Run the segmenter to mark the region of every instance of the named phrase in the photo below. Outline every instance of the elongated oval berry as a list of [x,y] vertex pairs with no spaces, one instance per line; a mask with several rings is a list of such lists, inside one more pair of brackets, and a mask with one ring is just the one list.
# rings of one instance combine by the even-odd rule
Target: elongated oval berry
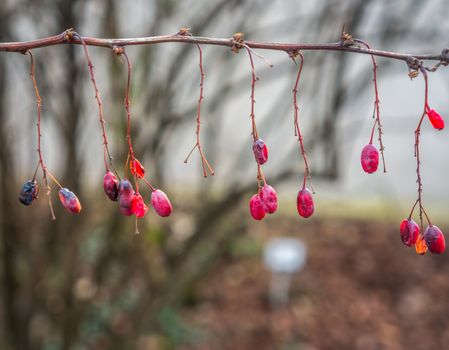
[[436,111],[434,109],[428,108],[426,111],[428,117],[433,127],[438,130],[442,130],[444,128],[445,124],[444,125],[444,120],[440,114]]
[[250,213],[252,217],[256,220],[262,220],[265,216],[266,212],[264,208],[264,206],[259,194],[254,194],[251,198],[249,202]]
[[400,233],[401,239],[403,243],[404,244],[408,246],[414,246],[418,238],[420,231],[418,224],[413,220],[411,219],[405,219],[401,222],[400,227]]
[[272,214],[273,213],[277,210],[278,203],[277,202],[277,194],[273,187],[269,185],[264,185],[261,190],[260,192],[260,196],[262,203],[264,209],[266,213]]
[[379,153],[376,147],[372,144],[366,144],[362,150],[361,155],[361,163],[363,170],[367,173],[373,173],[377,170],[379,161]]
[[147,212],[148,208],[144,202],[142,196],[138,193],[136,193],[131,203],[131,211],[136,217],[140,218],[144,216]]
[[118,199],[120,207],[120,210],[123,215],[129,216],[133,214],[131,207],[132,201],[134,197],[135,193],[133,187],[131,183],[128,179],[123,179],[119,182],[118,189]]
[[105,173],[103,185],[104,185],[104,191],[108,198],[112,200],[113,201],[117,201],[118,199],[118,181],[116,176],[110,171],[109,171]]
[[265,163],[268,159],[268,149],[265,143],[262,139],[257,139],[253,144],[253,151],[255,158],[256,162],[261,165]]
[[431,252],[432,253],[436,254],[440,254],[444,252],[446,247],[445,243],[445,239],[443,234],[441,230],[436,226],[435,225],[431,225],[426,228],[426,229],[424,233],[424,239],[426,243],[427,246]]
[[72,213],[77,214],[81,211],[81,205],[78,199],[75,194],[66,188],[62,188],[59,192],[59,197],[62,204],[68,211]]
[[39,188],[37,182],[32,180],[27,180],[23,185],[19,195],[19,200],[22,204],[27,206],[32,204],[33,200],[38,198]]
[[422,255],[426,254],[428,248],[427,247],[426,243],[422,234],[419,234],[418,238],[415,244],[415,249],[417,254]]
[[172,213],[173,209],[171,204],[168,198],[164,192],[158,189],[157,189],[151,193],[151,203],[155,210],[158,215],[162,217],[166,217],[170,215]]
[[312,194],[309,189],[305,188],[303,188],[298,192],[297,199],[297,209],[300,216],[305,218],[309,218],[314,212],[314,203]]

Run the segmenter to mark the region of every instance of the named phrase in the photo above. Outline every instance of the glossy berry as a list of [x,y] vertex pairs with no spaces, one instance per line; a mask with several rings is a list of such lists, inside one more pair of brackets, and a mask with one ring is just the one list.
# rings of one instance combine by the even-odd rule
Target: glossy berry
[[417,254],[422,255],[426,254],[428,248],[427,247],[426,243],[422,234],[420,234],[415,244],[415,249]]
[[367,173],[373,173],[377,170],[379,162],[379,153],[376,147],[372,144],[368,144],[364,146],[364,147],[361,154],[361,163],[363,170]]
[[274,213],[277,209],[278,204],[277,201],[277,194],[273,187],[269,185],[264,185],[261,190],[259,195],[265,212],[270,214]]
[[132,210],[131,209],[132,200],[134,199],[135,193],[133,187],[131,183],[128,179],[124,179],[119,182],[118,189],[118,199],[120,207],[120,210],[123,215],[129,216],[133,214]]
[[256,220],[262,220],[265,216],[266,212],[264,208],[264,206],[259,194],[254,194],[251,198],[249,202],[250,213],[252,217]]
[[440,254],[444,252],[446,247],[445,244],[445,240],[444,236],[442,232],[438,227],[434,225],[429,225],[426,229],[424,233],[424,239],[428,248],[431,252],[432,253],[436,254]]
[[39,188],[38,183],[37,185],[36,181],[28,180],[23,185],[21,191],[19,195],[19,200],[22,204],[27,206],[32,204],[33,200],[38,198]]
[[405,219],[401,222],[400,227],[400,233],[401,239],[403,243],[404,244],[408,246],[414,246],[418,238],[420,231],[418,224],[413,220],[411,219]]
[[78,199],[75,194],[66,188],[62,188],[59,192],[59,197],[62,204],[68,211],[74,214],[78,214],[81,210],[81,205]]
[[433,109],[428,108],[426,111],[428,117],[433,127],[438,130],[442,130],[444,127],[444,120],[440,114],[436,111]]
[[138,193],[136,193],[133,198],[131,204],[131,211],[136,217],[140,218],[144,216],[147,212],[148,208],[144,202],[142,196]]
[[309,218],[314,212],[314,203],[313,199],[312,194],[309,189],[306,188],[302,188],[298,193],[297,198],[297,209],[300,216],[305,218]]
[[109,198],[113,201],[117,201],[118,199],[118,181],[116,176],[110,171],[109,171],[105,173],[103,185],[104,185],[104,191],[108,198]]
[[171,204],[168,198],[164,192],[158,189],[154,191],[153,191],[151,195],[151,203],[157,214],[162,217],[166,217],[170,215],[172,213],[173,209]]
[[253,144],[253,151],[255,158],[256,162],[261,165],[265,163],[268,159],[268,149],[265,143],[262,139],[257,139]]

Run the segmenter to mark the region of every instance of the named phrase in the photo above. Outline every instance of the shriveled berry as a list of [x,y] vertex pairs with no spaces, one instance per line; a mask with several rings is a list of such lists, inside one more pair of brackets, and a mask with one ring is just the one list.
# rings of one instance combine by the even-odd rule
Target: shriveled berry
[[426,111],[428,117],[433,127],[438,130],[442,130],[444,128],[445,124],[444,125],[444,120],[440,114],[436,111],[434,109],[428,108]]
[[27,180],[23,185],[21,191],[19,195],[19,200],[22,204],[27,206],[32,204],[33,200],[38,198],[39,188],[37,182],[32,180]]
[[422,255],[426,254],[428,248],[427,247],[426,243],[422,234],[419,234],[418,238],[415,244],[415,249],[417,254]]
[[379,153],[376,147],[372,144],[366,144],[362,150],[361,157],[361,163],[363,170],[367,173],[373,173],[377,170],[379,161]]
[[426,228],[426,229],[424,233],[424,239],[426,243],[427,246],[431,252],[432,253],[436,254],[440,254],[444,252],[446,247],[445,243],[445,239],[443,234],[441,230],[436,226],[435,225],[431,225]]
[[81,211],[81,205],[78,199],[75,194],[66,188],[62,188],[59,192],[59,197],[62,204],[68,211],[72,213],[77,214]]
[[249,202],[250,213],[252,217],[256,220],[262,220],[265,216],[266,212],[264,208],[264,206],[259,194],[254,194],[251,198]]
[[418,238],[420,231],[420,229],[418,225],[414,220],[410,219],[405,219],[401,222],[400,227],[400,233],[401,239],[403,243],[404,244],[408,246],[414,246]]
[[262,203],[264,209],[266,213],[272,214],[273,213],[277,210],[278,203],[277,202],[277,194],[273,187],[269,185],[264,185],[261,190],[260,192],[260,196]]
[[255,158],[256,162],[261,165],[265,163],[268,159],[268,149],[265,143],[262,139],[257,139],[253,144],[253,151]]
[[305,218],[309,218],[314,212],[314,203],[313,199],[312,194],[309,189],[305,188],[303,188],[298,192],[297,199],[297,208],[299,215]]
[[134,158],[130,163],[130,168],[131,174],[141,178],[144,177],[145,173],[145,170],[143,166],[138,159]]
[[133,187],[131,183],[128,179],[123,179],[119,182],[118,189],[118,199],[121,213],[127,216],[129,216],[133,214],[131,207],[132,201],[134,197],[135,193]]
[[108,198],[112,200],[113,201],[117,201],[118,199],[118,181],[116,176],[110,171],[109,171],[105,173],[103,185],[104,185],[104,191]]
[[162,217],[166,217],[170,215],[172,213],[173,209],[171,204],[168,198],[164,192],[158,189],[154,191],[153,191],[151,195],[151,203],[155,210],[158,215]]
[[131,203],[131,211],[136,217],[140,218],[144,216],[147,212],[148,208],[144,202],[142,196],[138,193],[136,193]]

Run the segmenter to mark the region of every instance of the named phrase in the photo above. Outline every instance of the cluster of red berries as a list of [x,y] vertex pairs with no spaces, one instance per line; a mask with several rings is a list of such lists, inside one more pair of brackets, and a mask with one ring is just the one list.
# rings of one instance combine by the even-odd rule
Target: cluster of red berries
[[[104,177],[103,185],[106,196],[113,201],[117,201],[119,203],[120,211],[123,215],[128,216],[134,215],[138,218],[144,217],[149,210],[143,199],[142,195],[139,193],[138,189],[134,190],[133,186],[129,180],[125,178],[118,181],[117,177],[110,171],[107,171]],[[151,199],[151,204],[159,216],[166,217],[172,213],[173,209],[169,199],[163,191],[152,188]],[[143,173],[142,177],[138,176],[143,179]]]
[[[428,249],[431,253],[440,254],[444,252],[446,247],[443,233],[436,225],[432,225],[430,222],[422,235],[420,232],[420,227],[411,217],[411,216],[417,203],[421,208],[420,197],[413,207],[412,212],[409,218],[402,221],[400,225],[400,236],[403,244],[410,247],[414,245],[417,254],[424,255]],[[373,173],[377,171],[379,160],[379,151],[371,142],[362,148],[361,157],[361,166],[366,173]],[[426,104],[425,107],[425,112],[432,126],[437,130],[442,130],[444,127],[444,120],[440,114]]]

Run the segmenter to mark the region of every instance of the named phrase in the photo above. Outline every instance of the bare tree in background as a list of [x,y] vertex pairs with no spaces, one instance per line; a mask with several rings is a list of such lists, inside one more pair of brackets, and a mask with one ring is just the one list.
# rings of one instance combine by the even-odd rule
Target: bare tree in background
[[[77,217],[66,215],[58,208],[56,223],[50,219],[44,201],[30,210],[18,209],[17,192],[26,175],[19,171],[12,129],[20,131],[21,125],[34,125],[34,114],[16,116],[13,126],[8,116],[12,107],[7,97],[8,88],[19,75],[33,96],[28,80],[28,60],[18,55],[0,55],[0,185],[2,258],[0,338],[5,340],[2,349],[61,349],[98,348],[119,349],[132,348],[143,333],[167,334],[163,314],[183,304],[193,286],[222,255],[232,239],[245,233],[246,225],[240,218],[240,210],[255,187],[255,177],[245,155],[250,148],[249,140],[241,145],[242,158],[232,153],[235,160],[223,170],[220,181],[208,179],[178,196],[173,192],[180,215],[167,221],[145,224],[140,236],[134,238],[129,220],[121,218],[113,208],[104,206],[105,199],[100,190],[89,191],[89,165],[85,159],[86,146],[80,141],[85,133],[99,138],[98,130],[86,130],[85,123],[96,116],[89,112],[94,102],[81,47],[68,46],[36,51],[38,82],[42,91],[47,126],[51,125],[60,145],[47,148],[47,153],[59,151],[60,162],[58,172],[66,185],[81,194],[86,207],[99,208]],[[353,34],[366,33],[365,22],[377,13],[374,22],[376,44],[395,45],[412,35],[406,30],[410,25],[408,19],[419,13],[425,2],[414,0],[395,6],[385,1],[385,9],[374,12],[375,1],[316,1],[314,15],[301,15],[271,28],[258,27],[258,19],[272,9],[271,2],[215,0],[201,6],[195,1],[160,1],[145,1],[141,11],[148,11],[148,17],[140,24],[140,35],[153,35],[177,31],[181,25],[189,25],[194,35],[230,36],[239,30],[254,38],[266,35],[267,40],[276,40],[271,36],[288,34],[290,41],[313,42],[334,42],[343,22]],[[178,44],[165,48],[161,46],[140,47],[132,52],[134,71],[132,94],[136,152],[148,167],[157,185],[170,190],[170,160],[180,152],[185,155],[189,148],[177,149],[177,145],[192,139],[199,77],[197,52],[195,46]],[[307,122],[306,145],[317,165],[313,167],[313,178],[335,179],[339,173],[338,121],[349,92],[360,94],[371,87],[371,70],[367,69],[350,90],[345,80],[349,56],[342,54],[307,53],[305,71],[301,84],[301,99],[318,106],[312,122]],[[72,27],[83,34],[111,37],[128,37],[127,24],[134,19],[123,18],[124,1],[109,0],[83,2],[62,0],[54,2],[39,0],[0,7],[0,41],[22,40],[63,30]],[[208,158],[217,165],[223,152],[219,133],[227,117],[221,112],[241,96],[249,96],[249,65],[244,75],[235,67],[237,58],[228,50],[217,48],[206,52],[207,80],[220,82],[207,85],[203,127]],[[113,134],[116,163],[123,164],[125,155],[123,97],[126,73],[124,66],[110,51],[92,48],[95,67],[105,99],[109,131]],[[273,143],[281,142],[286,135],[276,133],[277,124],[291,122],[291,91],[296,68],[286,57],[285,62],[271,70],[258,63],[258,73],[264,84],[281,80],[286,82],[279,93],[274,94],[270,111],[257,110],[259,115],[267,115],[260,124],[261,129],[268,130]],[[302,176],[296,143],[277,163],[277,167],[270,172],[270,183],[275,185]],[[296,1],[284,3],[289,14],[302,14]],[[237,125],[249,125],[246,110],[235,117]],[[17,19],[26,20],[33,29],[20,30]],[[91,142],[88,147],[101,156],[100,143]],[[193,157],[184,169],[198,168],[198,159]],[[21,132],[34,141],[35,130],[31,127]],[[392,17],[399,7],[402,18]],[[55,66],[63,67],[57,77],[54,71]],[[84,33],[91,25],[97,33]],[[101,179],[99,174],[94,185],[100,187]],[[435,37],[430,28],[427,41]],[[12,73],[10,67],[20,67],[20,71]],[[186,235],[180,233],[184,224]],[[27,175],[34,166],[29,164]]]

